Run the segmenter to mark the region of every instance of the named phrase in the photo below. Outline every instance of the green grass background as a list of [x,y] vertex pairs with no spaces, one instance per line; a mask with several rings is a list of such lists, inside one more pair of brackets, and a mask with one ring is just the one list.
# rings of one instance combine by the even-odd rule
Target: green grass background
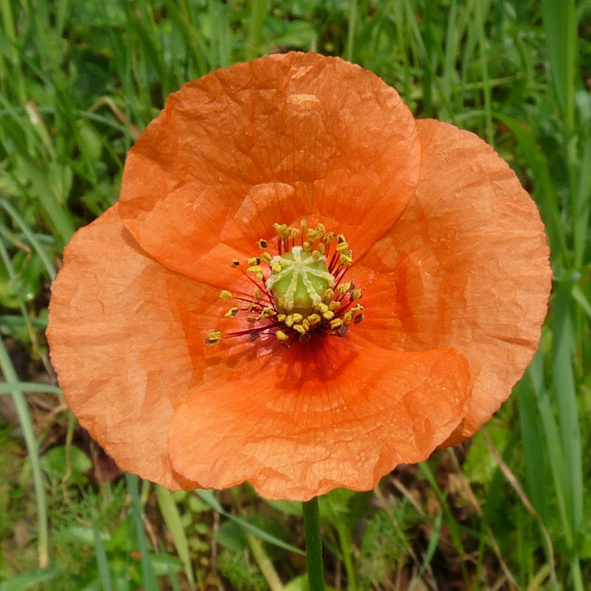
[[271,52],[297,49],[341,56],[371,70],[393,85],[418,117],[436,117],[477,132],[508,160],[537,202],[548,231],[555,281],[539,354],[500,413],[468,445],[437,453],[421,466],[398,470],[369,495],[335,490],[321,504],[328,584],[340,589],[543,590],[591,590],[591,460],[590,455],[591,381],[589,209],[591,194],[591,0],[253,0],[0,0],[0,332],[0,591],[35,589],[93,590],[220,589],[295,591],[305,590],[300,507],[293,503],[265,503],[247,485],[222,493],[172,493],[131,476],[112,478],[113,467],[77,428],[51,370],[44,336],[50,281],[55,277],[63,248],[75,230],[99,215],[117,199],[125,154],[143,128],[156,115],[171,91],[211,70]]

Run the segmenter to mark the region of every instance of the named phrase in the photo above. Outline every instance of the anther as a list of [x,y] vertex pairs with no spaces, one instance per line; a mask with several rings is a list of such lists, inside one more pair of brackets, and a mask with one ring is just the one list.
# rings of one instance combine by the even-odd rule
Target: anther
[[222,335],[221,331],[217,330],[209,332],[207,337],[205,340],[205,344],[208,345],[214,345],[219,343],[221,339]]
[[289,338],[287,334],[280,330],[277,330],[275,334],[276,338],[281,341],[284,342],[288,340],[289,340]]
[[321,316],[315,313],[308,316],[307,321],[310,326],[313,326],[321,322]]

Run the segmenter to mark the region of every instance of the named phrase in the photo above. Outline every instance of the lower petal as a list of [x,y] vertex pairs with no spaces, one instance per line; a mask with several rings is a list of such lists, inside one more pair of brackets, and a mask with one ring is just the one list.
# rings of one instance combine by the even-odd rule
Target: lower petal
[[314,347],[296,347],[272,357],[253,374],[212,387],[202,386],[177,410],[170,433],[169,450],[173,468],[182,475],[207,487],[224,488],[249,480],[263,497],[305,500],[338,487],[367,491],[399,463],[414,463],[425,459],[447,437],[463,418],[471,390],[468,363],[452,348],[420,353],[389,352],[378,348],[361,350],[346,348],[342,339],[331,339]]

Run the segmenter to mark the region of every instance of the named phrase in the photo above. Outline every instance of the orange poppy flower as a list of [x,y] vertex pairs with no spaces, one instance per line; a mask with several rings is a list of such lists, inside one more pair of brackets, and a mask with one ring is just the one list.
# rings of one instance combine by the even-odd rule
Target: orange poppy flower
[[72,239],[53,289],[48,333],[53,361],[70,406],[84,426],[123,468],[172,489],[198,487],[224,488],[249,480],[264,497],[305,500],[338,487],[367,490],[398,464],[422,461],[437,447],[469,438],[501,405],[535,353],[546,309],[551,277],[545,233],[535,206],[507,164],[481,139],[448,124],[430,120],[415,121],[397,93],[375,75],[343,60],[311,54],[292,53],[262,58],[208,74],[172,95],[158,118],[151,123],[127,156],[120,201]]

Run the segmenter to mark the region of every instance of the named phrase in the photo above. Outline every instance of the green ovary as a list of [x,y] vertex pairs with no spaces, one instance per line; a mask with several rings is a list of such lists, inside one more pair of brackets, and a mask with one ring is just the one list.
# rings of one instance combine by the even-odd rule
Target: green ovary
[[327,289],[334,286],[335,280],[326,267],[324,256],[315,256],[311,253],[303,251],[302,247],[293,247],[292,251],[281,256],[274,257],[271,262],[272,274],[265,284],[272,293],[279,312],[287,314],[301,314],[303,318],[307,318],[322,301]]

